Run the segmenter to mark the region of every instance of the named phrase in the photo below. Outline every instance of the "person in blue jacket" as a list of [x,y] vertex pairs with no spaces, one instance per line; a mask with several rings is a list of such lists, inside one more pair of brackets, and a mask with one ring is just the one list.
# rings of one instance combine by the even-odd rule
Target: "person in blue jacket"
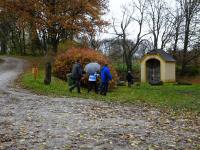
[[108,67],[108,64],[106,64],[102,67],[101,72],[101,79],[100,94],[102,95],[106,95],[108,90],[109,81],[112,80],[112,76]]

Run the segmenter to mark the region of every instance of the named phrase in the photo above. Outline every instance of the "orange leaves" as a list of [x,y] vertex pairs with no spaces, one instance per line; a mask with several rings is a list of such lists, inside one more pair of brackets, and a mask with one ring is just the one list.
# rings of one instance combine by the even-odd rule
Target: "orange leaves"
[[88,35],[92,33],[94,35],[98,31],[103,28],[106,23],[103,19],[101,19],[102,12],[106,10],[107,6],[108,0],[11,0],[13,1],[7,0],[0,0],[0,10],[10,14],[14,14],[13,21],[19,30],[23,31],[28,32],[29,29],[36,31],[41,34],[37,36],[43,36],[43,33],[45,33],[46,39],[50,42],[46,44],[49,44],[54,52],[57,52],[57,46],[59,42],[68,39],[73,39],[77,36]]
[[[117,74],[115,70],[106,56],[99,52],[91,49],[81,48],[83,49],[71,48],[73,49],[69,49],[66,53],[63,53],[57,56],[55,60],[54,67],[54,74],[58,77],[65,80],[67,79],[66,75],[71,72],[72,66],[74,62],[78,59],[81,60],[83,67],[87,64],[91,62],[96,62],[102,65],[106,63],[108,63],[112,73],[113,79],[111,82],[111,88],[112,88],[116,86],[116,82],[118,78]],[[85,79],[84,83],[88,82],[87,81],[87,79]]]
[[[108,0],[94,0],[90,1],[86,0],[62,0],[51,2],[47,1],[35,0],[17,0],[13,1],[1,0],[0,6],[1,10],[3,10],[2,8],[11,12],[17,15],[20,21],[26,22],[31,23],[29,22],[34,22],[35,24],[39,24],[43,23],[44,24],[40,26],[51,27],[55,21],[58,25],[59,24],[62,29],[73,30],[74,30],[75,27],[78,31],[76,32],[82,32],[86,30],[84,29],[88,29],[88,31],[92,31],[92,29],[96,26],[100,26],[105,21],[101,20],[100,15],[102,15],[102,11],[107,9],[107,6]],[[101,21],[101,24],[96,23]]]

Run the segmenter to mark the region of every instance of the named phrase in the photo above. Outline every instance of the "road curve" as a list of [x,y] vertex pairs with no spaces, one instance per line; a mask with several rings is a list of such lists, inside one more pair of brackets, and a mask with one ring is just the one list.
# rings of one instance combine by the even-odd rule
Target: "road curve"
[[9,57],[0,57],[0,59],[4,60],[3,61],[1,65],[0,63],[0,90],[4,90],[9,84],[10,86],[12,81],[13,82],[17,77],[20,73],[22,73],[24,66],[25,61],[20,59]]
[[173,112],[160,110],[152,107],[134,105],[126,106],[127,105],[111,104],[90,100],[71,98],[52,98],[45,96],[41,96],[34,94],[22,89],[12,87],[12,83],[23,70],[24,61],[16,58],[5,57],[1,57],[4,61],[4,63],[0,64],[0,150],[17,150],[21,149],[26,150],[36,149],[37,150],[41,149],[58,150],[115,150],[125,150],[176,149],[200,149],[200,115],[189,119],[184,115],[175,116]]

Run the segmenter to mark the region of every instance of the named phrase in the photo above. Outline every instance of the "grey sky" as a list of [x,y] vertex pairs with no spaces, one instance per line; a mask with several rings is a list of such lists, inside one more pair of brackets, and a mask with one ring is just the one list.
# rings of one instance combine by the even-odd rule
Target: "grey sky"
[[[121,6],[124,5],[129,6],[129,4],[133,1],[137,2],[139,0],[109,0],[109,11],[110,9],[109,13],[107,13],[104,17],[104,19],[110,22],[110,23],[112,22],[112,18],[116,18],[117,21],[120,22],[122,18],[122,10]],[[136,36],[134,35],[137,35],[138,29],[137,31],[138,27],[138,24],[131,23],[128,29],[129,38],[130,36],[133,41]],[[111,27],[106,31],[108,32],[107,34],[103,34],[102,38],[110,38],[114,36],[115,35],[111,33],[115,33],[114,32]],[[175,0],[165,0],[166,4],[173,8],[174,5],[175,7]],[[143,29],[143,33],[147,33],[148,31],[147,25],[144,24]],[[150,36],[146,38],[151,38]],[[137,16],[137,13],[134,14]]]
[[109,0],[109,7],[110,11],[109,16],[112,15],[110,16],[115,16],[119,15],[121,5],[127,4],[132,1],[130,0]]
[[[105,16],[108,18],[112,16],[117,17],[119,17],[122,4],[123,5],[127,5],[133,1],[131,0],[109,0],[109,6],[110,12]],[[175,0],[166,0],[164,1],[170,5],[170,6],[175,5]],[[136,0],[132,0],[134,1]]]
[[[121,16],[121,6],[127,4],[131,2],[131,0],[109,0],[109,9],[110,11],[104,16],[105,20],[109,21],[110,23],[111,21],[112,18],[116,18],[120,20]],[[103,38],[109,38],[114,36],[111,34],[109,34],[113,32],[111,28],[107,30],[109,31],[108,32],[110,33],[106,34],[103,34]]]
[[[133,1],[139,1],[137,0],[109,0],[109,9],[110,11],[104,16],[105,20],[110,21],[108,22],[112,23],[112,18],[115,18],[116,25],[118,25],[117,22],[120,22],[122,18],[122,7],[123,5],[127,5],[127,6]],[[134,33],[137,34],[137,28],[138,30],[137,24],[135,24],[131,23],[128,28],[129,34],[130,37],[131,35],[133,40],[134,38]],[[113,34],[114,32],[113,30],[110,26],[108,30],[107,28],[107,32],[109,32],[102,35],[102,39],[107,38],[111,38],[115,35]]]

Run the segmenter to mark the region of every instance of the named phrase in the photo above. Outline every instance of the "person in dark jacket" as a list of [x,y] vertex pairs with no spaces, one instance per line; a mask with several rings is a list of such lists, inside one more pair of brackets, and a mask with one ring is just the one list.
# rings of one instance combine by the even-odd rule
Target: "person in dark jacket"
[[101,70],[101,79],[100,94],[102,95],[106,95],[108,90],[109,81],[112,80],[112,76],[109,69],[107,64],[105,64]]
[[80,60],[77,60],[75,64],[73,65],[71,77],[73,81],[74,80],[73,84],[70,86],[69,90],[71,93],[73,89],[77,87],[77,89],[78,93],[82,93],[80,91],[80,81],[82,77],[83,69],[82,71],[82,66],[80,62]]
[[132,87],[131,86],[133,83],[133,77],[131,73],[131,71],[128,71],[126,78],[128,83],[128,87]]

